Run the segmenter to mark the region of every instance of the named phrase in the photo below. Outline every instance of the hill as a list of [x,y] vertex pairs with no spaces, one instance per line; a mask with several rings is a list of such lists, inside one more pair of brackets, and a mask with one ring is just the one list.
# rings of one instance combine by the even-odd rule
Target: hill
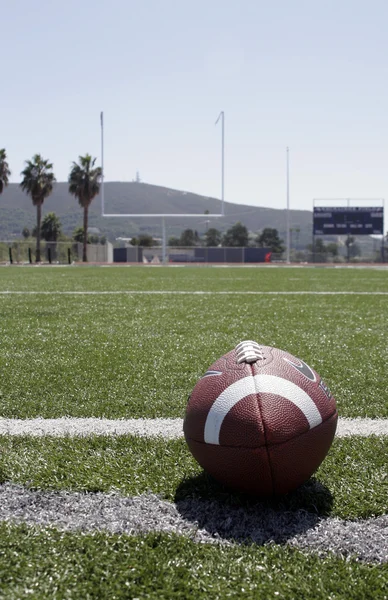
[[[205,212],[214,213],[221,213],[221,200],[139,182],[107,182],[104,187],[105,201],[105,213],[198,213],[204,216],[196,218],[166,218],[167,235],[178,235],[186,228],[196,229],[202,235],[208,227],[215,227],[223,232],[239,220],[250,230],[256,232],[266,227],[277,228],[281,236],[285,238],[286,224],[286,211],[225,202],[225,217],[207,220]],[[36,221],[36,211],[30,199],[16,183],[9,185],[0,198],[0,239],[12,239],[20,236],[24,227],[33,228]],[[149,233],[157,237],[161,237],[161,218],[106,218],[101,216],[101,200],[98,196],[91,204],[89,227],[96,227],[112,241],[119,236],[128,237],[141,233]],[[61,221],[64,233],[70,235],[76,227],[82,226],[82,210],[75,198],[69,195],[67,182],[60,182],[55,185],[53,194],[44,202],[43,215],[54,211]],[[312,215],[311,211],[293,210],[289,212],[291,227],[300,229],[298,243],[305,244],[311,242]]]

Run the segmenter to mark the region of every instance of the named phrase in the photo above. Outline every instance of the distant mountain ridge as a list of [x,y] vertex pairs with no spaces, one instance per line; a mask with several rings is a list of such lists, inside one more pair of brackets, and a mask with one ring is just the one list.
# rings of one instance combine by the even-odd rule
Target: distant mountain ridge
[[[286,234],[286,211],[277,209],[237,204],[225,202],[225,217],[208,219],[206,213],[221,213],[221,203],[219,199],[144,183],[132,182],[106,182],[104,186],[105,208],[106,213],[188,214],[199,213],[199,218],[166,218],[167,235],[177,235],[186,228],[196,229],[201,236],[209,226],[224,231],[239,220],[252,232],[256,232],[266,227],[275,227],[283,238]],[[36,221],[36,211],[30,198],[23,192],[18,184],[12,182],[0,197],[0,239],[10,239],[21,236],[22,228],[27,227],[32,230]],[[94,199],[91,205],[89,223],[90,227],[96,227],[112,241],[118,236],[129,237],[146,232],[160,238],[161,232],[161,218],[106,218],[101,216],[101,196]],[[57,182],[52,194],[43,205],[43,216],[49,212],[55,212],[61,222],[64,233],[70,235],[76,227],[82,226],[82,210],[76,199],[69,194],[67,182]],[[290,226],[295,229],[300,228],[299,242],[307,243],[311,240],[312,222],[312,212],[305,210],[290,210]]]

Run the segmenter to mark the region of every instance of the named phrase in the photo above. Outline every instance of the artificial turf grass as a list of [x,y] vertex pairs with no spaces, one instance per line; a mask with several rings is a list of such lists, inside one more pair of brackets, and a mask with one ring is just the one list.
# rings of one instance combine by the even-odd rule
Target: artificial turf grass
[[194,267],[184,268],[172,268],[168,266],[148,267],[141,266],[106,268],[90,266],[80,268],[74,267],[27,267],[2,268],[0,282],[0,291],[77,291],[160,290],[173,291],[177,290],[194,291],[227,291],[358,291],[362,292],[379,291],[388,292],[388,282],[385,271],[371,268],[347,269],[335,267],[322,268],[310,267],[293,268],[278,266],[274,268],[267,266],[256,266],[252,268],[227,267],[217,268]]
[[[96,436],[88,438],[34,438],[1,436],[0,441],[0,482],[9,481],[35,489],[98,492],[117,491],[125,495],[139,495],[150,491],[170,501],[178,501],[187,498],[207,498],[222,502],[244,504],[258,501],[251,498],[231,493],[203,474],[202,470],[190,454],[184,440],[165,440],[161,438],[146,438],[127,436],[114,437]],[[386,490],[386,457],[388,453],[388,438],[372,436],[368,438],[355,437],[335,440],[328,455],[316,473],[316,485],[312,479],[304,486],[283,498],[266,501],[266,505],[289,510],[303,509],[316,514],[337,516],[344,519],[366,518],[386,514],[388,509]]]
[[[17,528],[15,539],[18,545],[11,545],[13,556],[0,554],[0,564],[4,556],[3,570],[0,574],[1,582],[4,573],[9,574],[12,579],[11,583],[4,589],[4,598],[21,598],[26,589],[31,590],[31,597],[66,596],[68,587],[75,590],[72,597],[102,597],[114,598],[116,593],[126,597],[138,596],[159,598],[168,597],[191,597],[195,594],[200,597],[228,597],[230,586],[235,597],[244,597],[241,589],[245,583],[246,597],[261,597],[350,598],[379,598],[384,597],[387,575],[385,567],[365,571],[360,565],[334,558],[332,562],[324,561],[323,574],[321,579],[322,561],[308,562],[308,566],[304,570],[298,567],[288,553],[280,549],[281,555],[273,570],[274,561],[273,554],[268,554],[269,558],[263,562],[253,558],[252,564],[245,556],[235,555],[231,557],[232,567],[224,554],[209,555],[211,564],[211,571],[207,561],[202,556],[184,559],[187,542],[183,541],[183,546],[172,543],[170,553],[164,545],[160,547],[164,557],[155,563],[155,543],[142,554],[140,542],[134,549],[118,542],[124,537],[116,537],[114,546],[105,540],[111,537],[106,535],[96,549],[84,545],[80,549],[75,541],[76,549],[64,556],[61,545],[56,539],[46,546],[44,542],[48,534],[43,532],[43,538],[39,538],[35,547],[38,559],[33,561],[28,551],[24,552],[23,545],[19,544],[21,528]],[[206,361],[207,353],[219,352],[220,345],[228,343],[236,333],[248,333],[247,337],[252,337],[251,332],[254,326],[262,325],[266,327],[266,335],[271,335],[271,343],[284,347],[284,340],[293,345],[293,352],[301,356],[321,373],[333,389],[331,378],[333,373],[335,385],[340,384],[341,394],[335,393],[341,406],[341,416],[354,416],[358,414],[369,416],[375,411],[375,416],[384,416],[379,409],[386,407],[384,382],[379,380],[384,377],[386,348],[382,346],[386,328],[386,319],[385,298],[376,304],[371,297],[356,303],[357,298],[347,297],[345,302],[340,305],[335,303],[333,310],[329,311],[324,308],[329,305],[308,297],[296,306],[287,297],[287,305],[270,304],[267,296],[264,303],[251,303],[252,313],[256,320],[256,325],[252,325],[252,319],[245,326],[244,313],[240,307],[242,298],[231,297],[228,301],[233,309],[231,323],[231,334],[227,331],[216,331],[216,335],[208,338],[201,333],[203,340],[202,346],[191,331],[180,330],[182,344],[179,353],[171,353],[176,364],[187,367],[184,359],[192,343],[196,342],[195,352],[190,357],[189,373],[195,366],[198,370],[198,377],[202,372],[202,362]],[[384,474],[386,467],[382,461],[376,464],[373,457],[386,457],[386,445],[376,444],[356,438],[352,440],[335,440],[333,451],[339,442],[349,444],[342,446],[343,452],[335,455],[336,460],[330,464],[330,454],[321,468],[327,465],[328,489],[334,499],[332,514],[336,514],[336,504],[343,504],[341,516],[345,518],[357,518],[361,515],[380,514],[386,511],[386,501],[376,489],[384,485]],[[78,403],[79,409],[84,412],[82,416],[91,416],[90,411],[105,409],[101,403],[92,403],[87,391],[92,386],[96,371],[92,370],[90,378],[85,380],[85,374],[90,368],[86,359],[82,366],[84,370],[84,378],[81,369],[77,370],[76,386],[72,387],[74,383],[72,372],[68,373],[67,381],[62,380],[52,387],[54,368],[49,369],[44,375],[41,389],[49,395],[45,402],[39,406],[48,412],[55,411],[55,416],[62,416],[69,407],[66,395],[70,389],[76,392],[74,396],[74,406]],[[117,457],[114,448],[108,463],[108,473],[102,463],[107,456],[105,449],[98,448],[97,452],[91,451],[87,462],[90,474],[96,465],[97,470],[91,489],[99,490],[101,485],[108,487],[122,478],[112,476],[113,471],[121,469],[124,476],[127,472],[125,465],[125,448],[121,450],[123,458]],[[19,365],[15,372],[15,382],[23,377],[23,367],[31,360],[31,375],[36,374],[36,378],[41,377],[44,365],[56,355],[55,344],[49,353],[44,351],[45,345],[33,348],[39,360],[32,359],[27,344],[26,349],[17,348]],[[185,458],[182,465],[178,467],[179,475],[183,477],[188,476],[185,489],[177,477],[179,493],[191,494],[206,493],[206,486],[214,485],[201,476],[197,480],[198,471],[195,463],[192,470],[186,468]],[[7,410],[14,411],[22,410],[29,411],[28,401],[21,409],[20,402],[24,400],[23,388],[28,394],[33,409],[28,416],[37,416],[36,381],[33,377],[26,377],[26,386],[19,387],[12,403],[7,405]],[[146,416],[140,410],[163,410],[165,416],[172,416],[171,412],[177,410],[177,406],[170,402],[170,397],[163,395],[165,405],[155,402],[159,397],[149,393],[142,396],[143,406],[134,404],[126,408],[139,410],[139,416]],[[68,465],[65,459],[54,476],[64,479],[62,489],[66,489],[67,480],[66,469],[82,470],[85,455],[83,451],[71,456]],[[273,577],[272,581],[255,580],[249,569],[235,574],[237,560],[244,565],[249,564],[263,567],[264,572]],[[129,570],[127,562],[121,569],[114,558],[118,556],[126,558],[134,556],[135,568],[133,573],[134,583],[127,593],[124,576]],[[358,281],[353,277],[351,286],[355,289],[380,289],[386,284],[380,280],[378,287],[374,278],[369,278],[367,283],[364,277]],[[240,271],[232,270],[223,281],[214,276],[214,269],[212,275],[223,289],[231,289],[230,286],[236,285]],[[35,314],[36,323],[39,327],[51,310],[50,302],[45,297],[40,299],[40,313]],[[93,319],[87,319],[91,305],[80,302],[78,306],[80,325],[88,327]],[[103,389],[109,390],[114,382],[108,369],[102,369],[106,380],[97,374],[97,381],[103,382]],[[172,477],[174,467],[175,453],[172,449],[171,456],[172,460],[166,464],[165,455],[160,459],[167,471],[167,476]],[[159,322],[159,304],[164,305],[158,299],[155,305],[157,309],[150,312],[148,318],[156,328]],[[45,280],[41,279],[35,283],[39,289],[49,289],[57,283],[50,276]],[[88,286],[98,284],[105,287],[107,280],[100,279],[98,271],[90,269],[94,279],[88,280]],[[172,372],[163,361],[164,374],[160,368],[155,381],[159,384],[164,380],[166,372],[168,381]],[[221,494],[223,501],[236,501],[236,497],[228,494],[223,490],[212,488],[207,492]],[[266,307],[276,311],[276,318],[271,321],[268,317],[259,324],[258,317],[265,313]],[[34,485],[28,479],[26,469],[31,469],[31,463],[27,457],[23,463],[22,473],[27,485]],[[51,468],[47,463],[47,469],[40,472],[41,482],[50,484]],[[149,284],[168,287],[176,284],[166,279],[158,282],[153,275]],[[123,411],[118,394],[108,410],[119,412]],[[93,343],[86,337],[90,360],[95,360],[96,349]],[[307,505],[307,510],[314,510],[313,497],[299,505],[294,501],[294,506],[302,507]],[[32,453],[32,457],[39,462],[39,447],[43,447],[42,440],[38,438],[36,448]],[[194,277],[184,285],[196,289],[203,289],[202,285],[198,286],[198,279]],[[130,344],[140,336],[142,343],[141,332],[142,324],[136,332],[129,332]],[[63,322],[69,318],[67,301],[60,308]],[[152,474],[148,473],[145,479],[141,479],[136,483],[139,489],[146,486]],[[130,281],[128,276],[127,286],[136,284],[141,290],[143,285],[149,285],[138,279]],[[148,384],[148,380],[139,378],[143,390],[150,392],[153,386]],[[145,452],[148,461],[154,460],[154,454],[147,452],[141,445],[134,452]],[[0,474],[10,476],[9,464],[0,466]],[[307,316],[306,325],[302,329],[297,314],[302,310],[301,316]],[[263,289],[267,285],[262,282],[249,280],[249,285],[257,285],[257,289]],[[28,537],[32,535],[30,528],[26,528],[23,542],[30,547]],[[85,343],[85,337],[80,336],[71,351]],[[324,284],[320,278],[320,282],[311,280],[311,290]],[[360,507],[348,506],[349,497],[354,497],[354,504],[360,503]],[[71,366],[71,352],[64,355],[65,360]],[[87,576],[86,583],[87,589],[73,586],[82,586],[85,572]],[[283,289],[289,284],[284,280],[276,283]],[[164,333],[160,338],[161,344],[169,344]],[[326,281],[327,289],[333,290],[332,279]],[[163,470],[161,466],[155,469],[158,480]],[[123,282],[120,275],[113,285],[121,286]],[[343,394],[348,394],[350,402],[342,403]],[[303,285],[302,290],[310,283],[306,280],[295,285]],[[363,330],[367,331],[371,325],[372,332],[365,338]],[[347,341],[338,350],[338,339]],[[333,366],[329,377],[326,373],[327,365]],[[28,314],[24,325],[31,326],[31,321]],[[25,446],[24,452],[27,456],[33,449]],[[181,587],[181,578],[188,583],[187,587]],[[77,284],[81,289],[83,285],[77,274]],[[198,303],[202,313],[207,304]],[[324,482],[320,470],[317,474],[318,480]],[[10,545],[10,536],[4,540],[6,547]],[[99,557],[105,554],[111,563],[107,564],[106,560]],[[52,562],[47,566],[47,558],[51,553]],[[324,504],[316,506],[319,510],[326,509]],[[282,573],[287,573],[287,583],[289,587],[284,588],[286,577]],[[253,578],[256,585],[252,590],[250,582]],[[177,285],[181,286],[183,279],[176,279]],[[341,460],[347,466],[341,472]],[[87,476],[84,480],[88,486],[91,478]],[[77,534],[72,534],[74,541],[81,537]],[[182,398],[178,398],[179,410],[181,409]],[[291,308],[285,313],[282,305]],[[25,312],[29,313],[30,305],[26,305]],[[77,484],[76,477],[72,482],[73,488]],[[0,388],[3,388],[3,368]],[[195,582],[191,583],[191,575],[195,575]],[[51,327],[48,332],[55,340]],[[366,502],[370,493],[372,503]],[[380,408],[376,402],[380,394]],[[193,311],[198,323],[198,312]],[[55,325],[54,332],[60,322],[59,318]],[[155,343],[145,348],[156,348]],[[69,455],[66,447],[64,459]],[[207,280],[206,285],[216,285]],[[218,575],[225,580],[218,582]],[[56,582],[60,591],[55,592]],[[344,277],[345,271],[337,271]],[[236,277],[236,284],[232,280],[232,275]],[[142,469],[140,461],[136,469]],[[3,302],[0,311],[3,317]],[[74,440],[69,440],[69,444],[74,445]],[[266,556],[268,548],[262,550]],[[374,465],[370,469],[370,459]],[[40,559],[40,551],[45,557]],[[123,319],[122,326],[128,323]],[[4,402],[8,400],[3,393]],[[328,302],[333,306],[331,297]],[[279,595],[275,596],[275,591],[279,591]],[[11,341],[15,344],[16,336]],[[220,590],[217,585],[224,585]],[[176,334],[174,327],[171,333]],[[379,356],[383,359],[380,365]],[[19,450],[23,454],[22,445]],[[15,569],[19,569],[15,577]],[[342,283],[337,278],[337,284]],[[39,468],[44,468],[41,462]],[[203,486],[198,491],[198,485]],[[293,574],[288,575],[293,568]],[[4,446],[3,439],[0,446]],[[211,326],[214,327],[214,319]]]
[[52,418],[64,416],[122,418],[153,417],[182,417],[187,398],[197,380],[215,360],[243,339],[255,339],[264,344],[286,349],[315,368],[328,384],[337,400],[340,415],[348,417],[387,417],[385,368],[388,357],[387,341],[388,303],[384,297],[304,296],[239,297],[189,296],[58,296],[41,298],[36,296],[0,296],[1,327],[0,382],[0,415],[11,418],[45,417]]
[[344,560],[330,554],[325,557],[275,545],[260,547],[253,545],[211,545],[199,544],[178,536],[155,533],[143,536],[110,535],[103,532],[83,533],[60,532],[54,529],[2,523],[0,527],[0,594],[8,600],[30,597],[35,599],[58,598],[112,599],[123,598],[178,599],[266,598],[289,599],[302,598],[306,600],[377,599],[386,598],[387,566],[362,564],[353,560]]

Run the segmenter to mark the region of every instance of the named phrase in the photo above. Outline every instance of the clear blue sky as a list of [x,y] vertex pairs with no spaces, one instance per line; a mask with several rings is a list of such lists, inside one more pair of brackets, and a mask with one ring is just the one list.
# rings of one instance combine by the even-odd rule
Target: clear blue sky
[[2,4],[0,46],[2,59],[0,105],[0,147],[7,148],[13,181],[19,181],[24,161],[38,152],[53,162],[57,179],[66,181],[71,162],[86,151],[100,159],[100,110],[105,112],[105,180],[131,181],[138,171],[144,182],[220,197],[221,187],[221,127],[214,124],[221,110],[225,111],[225,201],[283,208],[286,203],[286,145],[290,148],[290,208],[312,209],[312,198],[365,197],[388,197],[388,0],[35,0],[11,0]]

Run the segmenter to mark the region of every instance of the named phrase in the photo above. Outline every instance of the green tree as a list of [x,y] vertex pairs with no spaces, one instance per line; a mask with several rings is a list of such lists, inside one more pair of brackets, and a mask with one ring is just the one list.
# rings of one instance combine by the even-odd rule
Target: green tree
[[327,253],[332,255],[333,258],[338,256],[338,246],[335,242],[331,242],[327,244],[326,249]]
[[79,162],[74,162],[68,178],[69,186],[69,193],[77,198],[84,211],[83,226],[83,262],[87,262],[87,241],[88,219],[88,213],[91,202],[98,194],[100,190],[100,183],[102,175],[102,171],[100,167],[95,167],[96,158],[92,158],[88,153],[84,156],[79,156]]
[[150,247],[154,246],[155,243],[153,238],[151,235],[147,234],[140,234],[138,238],[139,240],[139,245],[145,247]]
[[180,238],[179,238],[175,236],[171,236],[168,240],[168,246],[179,247],[180,243]]
[[324,241],[320,238],[319,238],[315,240],[315,244],[314,244],[316,253],[325,254],[327,250],[326,245],[325,247]]
[[61,233],[61,224],[58,218],[54,212],[49,212],[43,219],[41,227],[41,236],[46,242],[50,242],[49,246],[46,245],[46,250],[48,258],[50,257],[50,251],[52,259],[56,259],[57,255],[57,241]]
[[53,171],[53,164],[48,161],[43,159],[40,154],[35,154],[32,160],[26,162],[25,169],[21,172],[22,179],[20,186],[27,194],[31,196],[33,204],[37,210],[36,241],[36,262],[40,262],[41,258],[40,242],[41,240],[41,213],[44,200],[52,193],[54,184],[56,180]]
[[[73,240],[80,243],[83,243],[84,239],[84,231],[83,227],[78,227],[73,231],[72,238]],[[87,239],[87,243],[90,243],[90,237],[88,234]]]
[[327,256],[327,247],[322,239],[323,238],[317,238],[314,240],[314,244],[309,244],[307,247],[308,250],[313,253],[314,261],[322,262],[326,262]]
[[6,150],[4,149],[0,149],[0,194],[2,194],[4,190],[4,188],[8,186],[9,182],[9,178],[11,174],[7,160]]
[[274,228],[264,228],[261,233],[258,234],[256,238],[256,242],[259,247],[267,247],[274,253],[280,254],[284,252],[285,248],[283,244],[283,240],[279,238],[278,230]]
[[237,222],[237,223],[227,230],[223,237],[222,242],[223,246],[232,247],[243,247],[248,246],[248,241],[249,237],[247,228],[241,222]]
[[58,218],[54,212],[49,212],[44,218],[41,225],[41,237],[45,240],[51,242],[56,242],[61,234],[61,224]]
[[187,229],[181,233],[180,240],[180,246],[186,247],[188,246],[192,246],[196,245],[196,241],[195,232],[191,229]]
[[133,237],[131,241],[131,245],[137,246],[147,247],[151,247],[155,244],[154,240],[152,236],[148,234],[141,234],[137,237]]
[[215,228],[209,228],[206,232],[204,236],[205,240],[205,246],[210,247],[215,247],[220,245],[222,240],[222,235],[220,231]]

